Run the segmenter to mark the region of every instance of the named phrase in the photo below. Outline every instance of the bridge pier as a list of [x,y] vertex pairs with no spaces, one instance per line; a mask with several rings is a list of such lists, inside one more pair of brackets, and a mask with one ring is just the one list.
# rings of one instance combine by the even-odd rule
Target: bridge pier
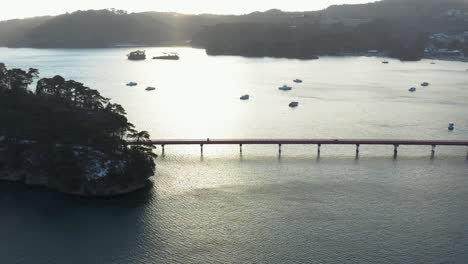
[[436,145],[432,145],[431,156],[431,158],[434,158],[435,157],[435,153]]
[[318,144],[317,147],[318,147],[317,150],[317,154],[320,155],[321,151],[321,144]]
[[165,146],[163,143],[161,146],[162,149],[162,153],[166,152],[165,151]]
[[242,149],[243,145],[242,144],[238,145],[240,146],[240,154],[242,154],[243,150]]
[[282,150],[282,144],[277,145],[279,146],[279,153],[281,156]]
[[398,154],[398,149],[399,145],[395,144],[394,147],[394,158],[397,158]]
[[358,157],[359,156],[360,148],[360,144],[356,144],[356,156]]
[[200,145],[201,154],[203,155],[203,146],[205,145],[201,144]]

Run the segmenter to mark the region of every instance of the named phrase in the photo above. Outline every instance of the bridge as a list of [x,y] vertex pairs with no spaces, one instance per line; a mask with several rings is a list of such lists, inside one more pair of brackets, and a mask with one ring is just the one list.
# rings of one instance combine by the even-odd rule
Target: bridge
[[279,154],[281,154],[283,145],[316,145],[318,154],[320,155],[322,145],[354,145],[356,148],[356,155],[359,155],[360,146],[365,145],[384,145],[393,146],[395,158],[398,154],[398,148],[401,146],[427,146],[431,147],[431,156],[434,157],[436,148],[438,146],[449,146],[468,147],[468,140],[410,140],[388,139],[157,139],[146,141],[128,141],[128,145],[137,144],[157,145],[162,147],[163,153],[167,145],[199,145],[202,155],[204,145],[239,145],[241,154],[243,145],[277,145],[279,150]]

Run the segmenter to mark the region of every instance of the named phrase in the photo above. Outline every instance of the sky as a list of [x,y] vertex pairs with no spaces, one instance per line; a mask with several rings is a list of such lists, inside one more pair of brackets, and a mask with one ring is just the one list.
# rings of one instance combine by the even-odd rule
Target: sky
[[[371,2],[373,0],[39,0],[11,0],[1,6],[0,11],[0,20],[47,15],[55,15],[80,10],[114,8],[126,10],[130,12],[151,11],[171,11],[183,13],[197,14],[202,13],[225,14],[243,14],[255,11],[263,11],[274,8],[281,9],[287,11],[309,11],[322,9],[334,4],[351,4]],[[6,2],[8,0],[1,0]]]

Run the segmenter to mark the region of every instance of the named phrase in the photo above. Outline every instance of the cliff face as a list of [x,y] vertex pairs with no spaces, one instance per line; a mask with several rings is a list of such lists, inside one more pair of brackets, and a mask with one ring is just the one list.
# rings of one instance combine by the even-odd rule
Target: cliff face
[[[61,171],[59,167],[71,165],[55,159],[51,162],[46,161],[53,156],[42,153],[36,153],[28,150],[22,152],[13,159],[11,157],[12,152],[5,148],[0,149],[0,181],[4,181],[21,182],[27,185],[44,187],[56,190],[67,194],[90,197],[103,197],[120,195],[132,192],[143,188],[150,183],[148,179],[154,174],[149,171],[130,171],[132,161],[113,160],[98,152],[90,152],[82,153],[76,152],[73,158],[77,161],[80,160],[79,169],[71,167],[69,172]],[[49,167],[53,164],[58,167],[52,169]],[[17,162],[18,157],[21,161]]]

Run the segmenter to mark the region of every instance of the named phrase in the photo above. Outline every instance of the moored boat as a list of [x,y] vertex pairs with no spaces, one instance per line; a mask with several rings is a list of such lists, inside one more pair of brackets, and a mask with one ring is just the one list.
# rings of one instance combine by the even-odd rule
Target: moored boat
[[248,95],[244,95],[240,97],[240,100],[249,100],[250,98],[250,96]]
[[130,82],[125,85],[127,86],[132,86],[130,87],[135,86],[136,86],[139,84],[135,82]]
[[129,60],[144,60],[146,59],[146,55],[144,50],[139,50],[131,52],[127,55],[127,56]]
[[413,87],[409,89],[409,92],[416,92],[417,89],[414,87]]
[[381,63],[385,64],[389,64],[389,61],[384,61]]
[[291,102],[289,105],[289,107],[294,108],[299,106],[299,103],[297,102]]
[[292,87],[286,85],[282,85],[284,86],[277,88],[280,90],[284,91],[288,91],[292,90]]
[[430,84],[428,82],[424,82],[420,85],[424,87],[428,87]]
[[162,56],[158,56],[152,58],[154,59],[163,60],[179,60],[180,58],[177,53],[165,53],[166,54]]
[[148,91],[152,91],[157,89],[154,87],[148,87],[144,90]]
[[304,82],[300,79],[295,79],[294,82],[297,83],[302,83]]
[[455,124],[453,123],[449,123],[448,129],[449,131],[453,131],[455,128]]

